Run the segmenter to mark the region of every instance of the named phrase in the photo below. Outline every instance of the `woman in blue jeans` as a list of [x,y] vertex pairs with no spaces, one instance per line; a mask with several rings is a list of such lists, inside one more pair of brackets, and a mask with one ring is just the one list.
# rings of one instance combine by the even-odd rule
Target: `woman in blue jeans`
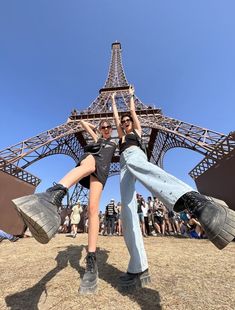
[[[173,206],[176,212],[187,209],[196,216],[207,233],[208,237],[217,247],[221,249],[227,245],[235,237],[235,212],[229,209],[229,214],[225,207],[219,207],[212,202],[206,197],[194,191],[191,187],[152,163],[149,162],[145,153],[141,147],[141,135],[142,131],[140,123],[135,110],[134,97],[134,88],[130,87],[129,91],[130,97],[130,113],[123,113],[120,119],[115,101],[116,92],[112,94],[112,105],[115,122],[119,138],[120,158],[120,185],[122,208],[121,219],[122,217],[124,239],[130,255],[130,260],[126,274],[120,278],[120,287],[132,287],[143,286],[151,281],[148,270],[148,264],[137,212],[137,205],[135,187],[136,180],[138,180],[151,192],[153,196],[157,196],[169,210],[173,210]],[[225,241],[221,232],[226,224],[226,218],[234,219],[234,225],[229,231],[230,235]]]

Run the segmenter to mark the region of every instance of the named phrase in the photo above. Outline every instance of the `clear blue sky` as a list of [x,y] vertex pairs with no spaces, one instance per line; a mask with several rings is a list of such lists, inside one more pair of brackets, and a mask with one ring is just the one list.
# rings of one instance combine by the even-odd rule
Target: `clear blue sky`
[[[60,0],[40,1],[22,0],[2,1],[0,3],[0,79],[1,129],[0,150],[65,122],[72,109],[77,108],[81,110],[86,107],[95,99],[107,76],[111,52],[111,43],[117,40],[122,44],[123,64],[128,81],[135,86],[137,96],[146,104],[151,103],[161,108],[167,116],[224,133],[234,130],[235,100],[235,17],[235,0],[220,1],[216,0],[170,0],[166,1],[152,0],[121,0],[117,1],[103,0],[98,1]],[[37,191],[43,190],[62,177],[74,164],[71,158],[61,155],[55,155],[42,160],[27,169],[43,180]],[[187,174],[202,158],[199,154],[183,149],[173,149],[166,154],[164,162],[165,169],[194,187],[194,183]],[[101,209],[111,198],[120,199],[118,177],[113,177],[108,180],[101,203]],[[148,192],[138,185],[137,190],[147,196]]]

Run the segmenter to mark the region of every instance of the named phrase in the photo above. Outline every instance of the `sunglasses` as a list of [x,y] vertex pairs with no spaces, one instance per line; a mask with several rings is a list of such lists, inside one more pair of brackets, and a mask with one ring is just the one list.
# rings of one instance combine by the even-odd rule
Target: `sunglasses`
[[102,126],[101,129],[111,129],[111,126],[109,125],[107,126]]
[[124,119],[126,120],[122,120],[121,123],[122,124],[127,123],[125,122],[130,122],[132,120],[128,119]]

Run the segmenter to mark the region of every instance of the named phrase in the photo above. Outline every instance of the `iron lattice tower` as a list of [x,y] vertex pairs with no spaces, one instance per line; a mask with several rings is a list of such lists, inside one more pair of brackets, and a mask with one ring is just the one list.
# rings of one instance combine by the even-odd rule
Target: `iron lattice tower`
[[[42,133],[34,137],[23,141],[0,151],[0,170],[36,187],[40,183],[40,179],[25,170],[35,162],[45,157],[57,154],[63,154],[71,156],[76,164],[83,153],[84,146],[90,142],[90,138],[83,130],[80,126],[79,121],[83,119],[96,124],[102,119],[108,119],[113,122],[111,107],[111,95],[114,90],[117,94],[117,107],[120,114],[128,110],[129,100],[128,91],[130,86],[125,75],[122,63],[121,50],[121,44],[116,42],[112,44],[111,60],[107,78],[103,87],[99,91],[97,98],[92,102],[88,108],[82,111],[73,110],[67,121],[63,124]],[[145,105],[136,95],[134,99],[137,113],[141,122],[143,129],[143,138],[147,146],[149,153],[149,159],[153,163],[163,167],[163,159],[165,154],[169,149],[177,147],[187,148],[202,154],[204,158],[189,174],[195,181],[208,170],[216,166],[224,158],[228,158],[234,152],[235,146],[235,134],[233,133],[226,135],[204,128],[165,116],[160,109]],[[73,205],[79,199],[83,204],[87,204],[88,195],[87,190],[78,184],[74,189],[69,202]],[[119,173],[119,158],[118,153],[115,153],[110,170],[110,176]]]

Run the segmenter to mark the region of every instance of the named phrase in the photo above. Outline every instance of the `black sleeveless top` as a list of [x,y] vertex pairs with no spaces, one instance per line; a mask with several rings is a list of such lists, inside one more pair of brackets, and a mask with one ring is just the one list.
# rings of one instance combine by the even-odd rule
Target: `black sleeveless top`
[[119,140],[119,150],[120,154],[129,147],[132,146],[139,146],[139,143],[136,135],[133,131],[133,133],[129,133],[126,135],[125,136],[125,140],[126,141],[122,142],[122,138],[120,139]]

